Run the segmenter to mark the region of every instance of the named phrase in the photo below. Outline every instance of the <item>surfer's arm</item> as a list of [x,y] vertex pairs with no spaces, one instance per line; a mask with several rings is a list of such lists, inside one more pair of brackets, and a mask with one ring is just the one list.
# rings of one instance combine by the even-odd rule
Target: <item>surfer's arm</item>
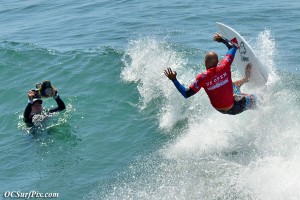
[[195,94],[195,93],[191,88],[187,89],[182,85],[179,82],[176,77],[177,75],[176,71],[172,71],[172,70],[173,69],[169,68],[165,70],[164,73],[174,84],[178,91],[186,98],[187,98]]
[[220,42],[221,42],[227,46],[228,50],[233,49],[233,48],[237,49],[237,45],[234,43],[223,37],[222,36]]
[[63,101],[58,94],[57,92],[56,95],[53,96],[53,97],[55,100],[58,106],[58,107],[50,109],[49,111],[50,113],[57,112],[64,110],[66,108],[64,103]]
[[191,88],[187,89],[181,84],[179,82],[177,79],[176,79],[172,80],[172,81],[177,89],[185,98],[189,98],[191,96],[195,94],[195,93]]
[[232,48],[230,49],[229,49],[226,55],[226,56],[230,55],[230,56],[234,57],[237,49],[236,48]]
[[228,49],[229,50],[233,48],[238,48],[237,44],[234,43],[223,37],[221,34],[217,33],[214,35],[214,40],[218,42],[220,42],[226,45]]

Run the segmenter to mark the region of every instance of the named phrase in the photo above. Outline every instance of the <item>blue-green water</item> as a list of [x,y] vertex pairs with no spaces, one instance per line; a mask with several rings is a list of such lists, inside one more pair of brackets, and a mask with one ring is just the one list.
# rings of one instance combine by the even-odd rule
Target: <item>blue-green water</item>
[[[9,191],[52,193],[59,193],[59,199],[225,199],[299,199],[300,177],[300,113],[299,37],[300,31],[300,4],[296,1],[256,1],[247,2],[233,1],[229,3],[222,1],[203,2],[191,1],[75,1],[16,1],[1,2],[0,13],[0,79],[1,83],[0,128],[0,196]],[[204,70],[203,59],[205,52],[212,50],[223,56],[227,48],[211,40],[216,30],[215,21],[230,25],[246,37],[270,72],[267,91],[247,86],[243,90],[259,93],[264,96],[263,106],[256,111],[245,112],[236,116],[222,115],[212,108],[204,91],[187,100],[183,99],[172,84],[163,74],[163,70],[170,66],[177,70],[179,79],[187,86],[200,71]],[[51,80],[58,90],[67,107],[66,111],[49,118],[33,136],[21,119],[27,102],[27,91],[37,83],[46,79]],[[56,106],[54,100],[46,98],[44,107]],[[232,67],[234,79],[241,77]]]

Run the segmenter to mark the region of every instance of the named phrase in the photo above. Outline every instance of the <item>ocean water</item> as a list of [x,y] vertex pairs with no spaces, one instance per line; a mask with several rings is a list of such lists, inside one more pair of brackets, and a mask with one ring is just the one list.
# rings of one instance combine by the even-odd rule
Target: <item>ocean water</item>
[[[10,192],[28,193],[32,191],[43,193],[59,193],[59,200],[87,199],[91,200],[106,199],[141,199],[264,200],[300,199],[300,69],[299,65],[300,3],[296,1],[283,1],[273,0],[244,2],[238,1],[219,1],[201,2],[193,0],[183,1],[128,1],[124,0],[110,1],[57,1],[15,0],[1,1],[0,14],[0,79],[1,85],[0,124],[0,194],[2,200]],[[258,110],[245,112],[235,116],[222,115],[212,108],[203,89],[190,99],[184,99],[163,73],[164,68],[171,67],[177,71],[179,80],[187,87],[197,74],[204,70],[203,59],[207,51],[215,50],[220,56],[226,54],[226,47],[211,40],[217,30],[215,25],[217,21],[231,26],[242,34],[253,48],[270,73],[267,85],[264,89],[244,85],[243,91],[256,93],[264,97]],[[67,107],[66,111],[57,114],[44,121],[40,127],[34,130],[27,128],[21,119],[27,103],[27,91],[43,80],[50,80],[58,90]],[[53,99],[44,99],[44,107],[49,108],[56,105]],[[233,79],[241,77],[233,65]]]

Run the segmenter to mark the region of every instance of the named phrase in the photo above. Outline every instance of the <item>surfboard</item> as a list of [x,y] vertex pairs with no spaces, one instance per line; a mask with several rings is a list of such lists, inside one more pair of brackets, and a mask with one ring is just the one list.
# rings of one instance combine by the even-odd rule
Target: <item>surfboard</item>
[[267,83],[268,79],[268,71],[267,69],[262,63],[256,55],[252,48],[244,38],[236,31],[232,28],[224,24],[217,22],[216,21],[216,25],[219,31],[218,31],[222,36],[231,41],[239,45],[239,48],[236,53],[234,60],[234,65],[243,76],[245,73],[245,68],[248,63],[252,63],[252,73],[250,81],[254,84],[259,86],[263,86]]

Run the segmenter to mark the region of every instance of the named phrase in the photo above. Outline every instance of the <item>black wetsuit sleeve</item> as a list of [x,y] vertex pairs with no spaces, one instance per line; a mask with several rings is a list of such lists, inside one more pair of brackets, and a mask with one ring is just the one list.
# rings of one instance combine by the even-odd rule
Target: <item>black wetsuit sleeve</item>
[[186,89],[182,84],[181,85],[177,79],[176,79],[172,80],[172,81],[177,89],[183,96],[184,98],[188,98],[196,93],[191,89],[192,88]]
[[190,87],[186,92],[186,94],[187,98],[188,98],[193,95],[196,94]]
[[66,108],[64,103],[60,97],[61,96],[57,96],[57,98],[55,100],[58,106],[58,107],[50,109],[49,112],[51,113],[61,111],[65,109]]
[[223,37],[222,37],[220,41],[221,42],[227,46],[228,50],[232,48],[237,48],[237,45],[234,43]]
[[32,118],[30,116],[32,109],[32,104],[28,103],[24,111],[23,118],[24,121],[27,125],[31,125],[32,123]]

